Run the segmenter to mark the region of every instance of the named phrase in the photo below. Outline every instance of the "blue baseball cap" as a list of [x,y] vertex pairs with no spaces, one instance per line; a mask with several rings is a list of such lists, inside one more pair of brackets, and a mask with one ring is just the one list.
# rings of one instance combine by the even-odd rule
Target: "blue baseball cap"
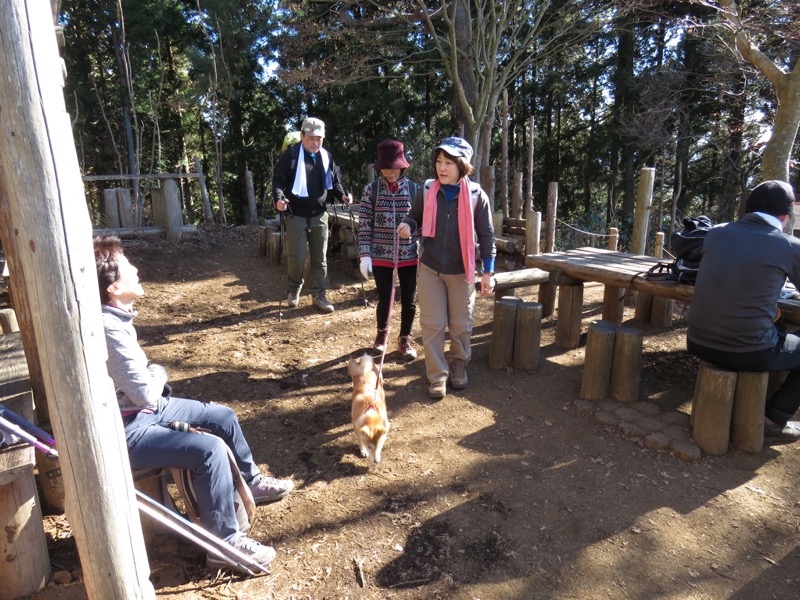
[[465,159],[469,164],[473,155],[473,150],[470,144],[462,138],[458,137],[447,137],[433,150],[435,151],[441,149],[451,156],[458,158],[460,157]]

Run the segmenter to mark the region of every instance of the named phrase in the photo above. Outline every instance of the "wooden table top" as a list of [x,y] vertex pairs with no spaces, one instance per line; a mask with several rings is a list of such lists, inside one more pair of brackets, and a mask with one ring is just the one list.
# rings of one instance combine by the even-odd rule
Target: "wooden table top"
[[[682,284],[674,281],[649,281],[644,277],[648,270],[657,263],[669,261],[645,255],[638,255],[599,248],[584,247],[566,251],[537,255],[527,255],[526,265],[551,272],[551,280],[555,283],[561,283],[564,276],[577,280],[598,282],[607,285],[628,288],[652,295],[688,302],[693,299],[694,286]],[[778,305],[786,322],[800,326],[800,300],[779,300]]]

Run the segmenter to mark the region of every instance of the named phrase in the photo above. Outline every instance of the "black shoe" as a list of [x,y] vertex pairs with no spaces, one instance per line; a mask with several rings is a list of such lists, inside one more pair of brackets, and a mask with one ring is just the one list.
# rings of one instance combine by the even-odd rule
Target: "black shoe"
[[769,428],[765,426],[764,435],[767,437],[778,438],[788,440],[800,440],[800,421],[789,421],[782,427]]

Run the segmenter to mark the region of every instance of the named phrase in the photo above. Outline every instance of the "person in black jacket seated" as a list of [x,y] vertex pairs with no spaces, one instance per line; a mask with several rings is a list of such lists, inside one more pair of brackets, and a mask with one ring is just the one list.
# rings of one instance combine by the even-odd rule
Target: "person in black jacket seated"
[[711,228],[706,237],[692,303],[688,315],[687,350],[701,359],[726,369],[738,371],[790,371],[786,381],[767,401],[764,420],[765,436],[800,439],[800,422],[790,420],[800,406],[800,336],[781,331],[776,325],[779,314],[777,303],[787,278],[796,286],[800,283],[800,240],[782,232],[792,212],[795,195],[791,186],[783,181],[772,180],[763,182],[752,190],[746,202],[746,214],[741,220]]

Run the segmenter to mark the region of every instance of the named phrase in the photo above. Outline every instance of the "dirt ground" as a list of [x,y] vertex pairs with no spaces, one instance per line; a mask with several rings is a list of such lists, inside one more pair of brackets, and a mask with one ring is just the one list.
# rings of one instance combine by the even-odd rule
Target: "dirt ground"
[[[271,575],[249,579],[207,570],[202,552],[178,539],[160,539],[148,548],[157,596],[179,600],[207,598],[348,599],[596,599],[601,598],[742,599],[797,598],[800,579],[800,505],[797,495],[800,445],[772,445],[756,455],[735,452],[690,463],[650,449],[603,426],[571,407],[579,394],[584,348],[564,352],[553,343],[555,323],[550,317],[543,324],[541,364],[536,372],[497,372],[487,367],[492,300],[478,299],[469,387],[436,402],[427,397],[422,356],[409,364],[388,353],[384,369],[392,430],[381,465],[371,466],[360,457],[349,422],[350,382],[345,368],[349,357],[368,348],[374,336],[374,283],[365,284],[371,307],[364,308],[354,267],[330,258],[334,314],[320,315],[303,295],[299,309],[286,309],[282,271],[257,256],[257,235],[254,228],[211,228],[174,245],[155,240],[126,240],[126,253],[139,268],[147,294],[138,304],[138,333],[149,358],[168,368],[175,395],[225,403],[237,411],[258,463],[277,477],[293,477],[298,488],[284,501],[259,508],[252,536],[278,549]],[[663,408],[687,412],[697,365],[685,352],[684,307],[677,305],[673,330],[646,328],[641,397]],[[79,574],[79,564],[64,516],[49,515],[46,521],[53,565],[63,579]],[[52,583],[33,598],[78,600],[87,597],[80,579],[67,583]],[[586,321],[599,318],[600,286],[587,285]],[[536,300],[534,287],[516,291],[525,299]]]

